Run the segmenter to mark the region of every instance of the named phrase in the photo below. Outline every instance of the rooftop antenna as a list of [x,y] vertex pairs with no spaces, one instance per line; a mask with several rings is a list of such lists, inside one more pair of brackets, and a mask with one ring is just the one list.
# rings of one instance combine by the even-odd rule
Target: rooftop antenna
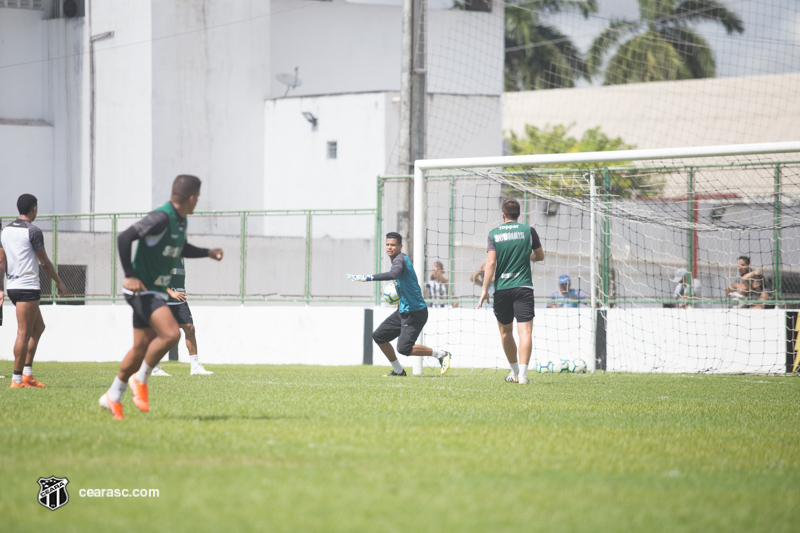
[[287,96],[289,91],[293,89],[302,85],[301,81],[298,76],[299,67],[295,67],[294,74],[284,72],[276,74],[277,81],[287,86],[286,92],[283,96]]

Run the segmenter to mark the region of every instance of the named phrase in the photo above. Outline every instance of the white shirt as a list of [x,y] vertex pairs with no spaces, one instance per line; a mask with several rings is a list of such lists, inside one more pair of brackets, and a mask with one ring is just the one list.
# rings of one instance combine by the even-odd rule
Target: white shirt
[[36,252],[44,249],[43,232],[29,221],[18,219],[4,227],[0,233],[0,247],[4,250],[7,260],[7,274],[8,282],[5,289],[40,290],[39,273],[39,263]]

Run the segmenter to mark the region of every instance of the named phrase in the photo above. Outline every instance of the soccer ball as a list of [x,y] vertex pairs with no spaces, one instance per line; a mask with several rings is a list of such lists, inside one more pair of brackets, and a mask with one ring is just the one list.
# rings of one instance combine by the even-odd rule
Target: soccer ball
[[391,305],[398,305],[399,301],[399,297],[395,283],[390,283],[383,288],[382,297],[385,302]]
[[570,370],[570,361],[566,359],[562,359],[554,364],[554,372],[569,372]]
[[549,361],[541,362],[543,361],[537,361],[534,368],[537,373],[544,373],[553,372],[553,363]]
[[587,366],[586,362],[581,359],[576,359],[571,362],[572,369],[571,371],[575,373],[583,373],[587,371]]

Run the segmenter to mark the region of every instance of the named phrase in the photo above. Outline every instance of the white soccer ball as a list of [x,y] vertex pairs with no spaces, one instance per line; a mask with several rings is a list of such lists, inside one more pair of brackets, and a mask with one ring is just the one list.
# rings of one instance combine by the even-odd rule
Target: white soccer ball
[[382,297],[385,302],[391,305],[398,305],[399,301],[399,297],[395,283],[390,283],[383,288]]
[[587,366],[586,362],[581,359],[574,359],[571,363],[572,369],[571,371],[575,373],[583,373],[587,371]]
[[536,361],[534,368],[537,373],[546,373],[553,372],[553,366],[552,362],[548,361]]
[[559,361],[555,362],[554,367],[554,372],[560,373],[563,372],[570,372],[570,361],[567,359],[562,359]]

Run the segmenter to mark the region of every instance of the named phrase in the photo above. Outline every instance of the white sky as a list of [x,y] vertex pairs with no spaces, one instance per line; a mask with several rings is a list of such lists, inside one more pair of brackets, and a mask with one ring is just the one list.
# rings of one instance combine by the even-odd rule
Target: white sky
[[[719,0],[741,18],[745,29],[744,33],[729,36],[721,25],[714,22],[697,23],[694,27],[708,42],[714,53],[718,77],[723,77],[800,72],[800,0]],[[574,43],[583,51],[587,51],[592,41],[608,23],[611,18],[638,19],[639,12],[636,0],[599,0],[599,13],[586,20],[576,14],[563,14],[549,18],[550,22],[572,38]]]

